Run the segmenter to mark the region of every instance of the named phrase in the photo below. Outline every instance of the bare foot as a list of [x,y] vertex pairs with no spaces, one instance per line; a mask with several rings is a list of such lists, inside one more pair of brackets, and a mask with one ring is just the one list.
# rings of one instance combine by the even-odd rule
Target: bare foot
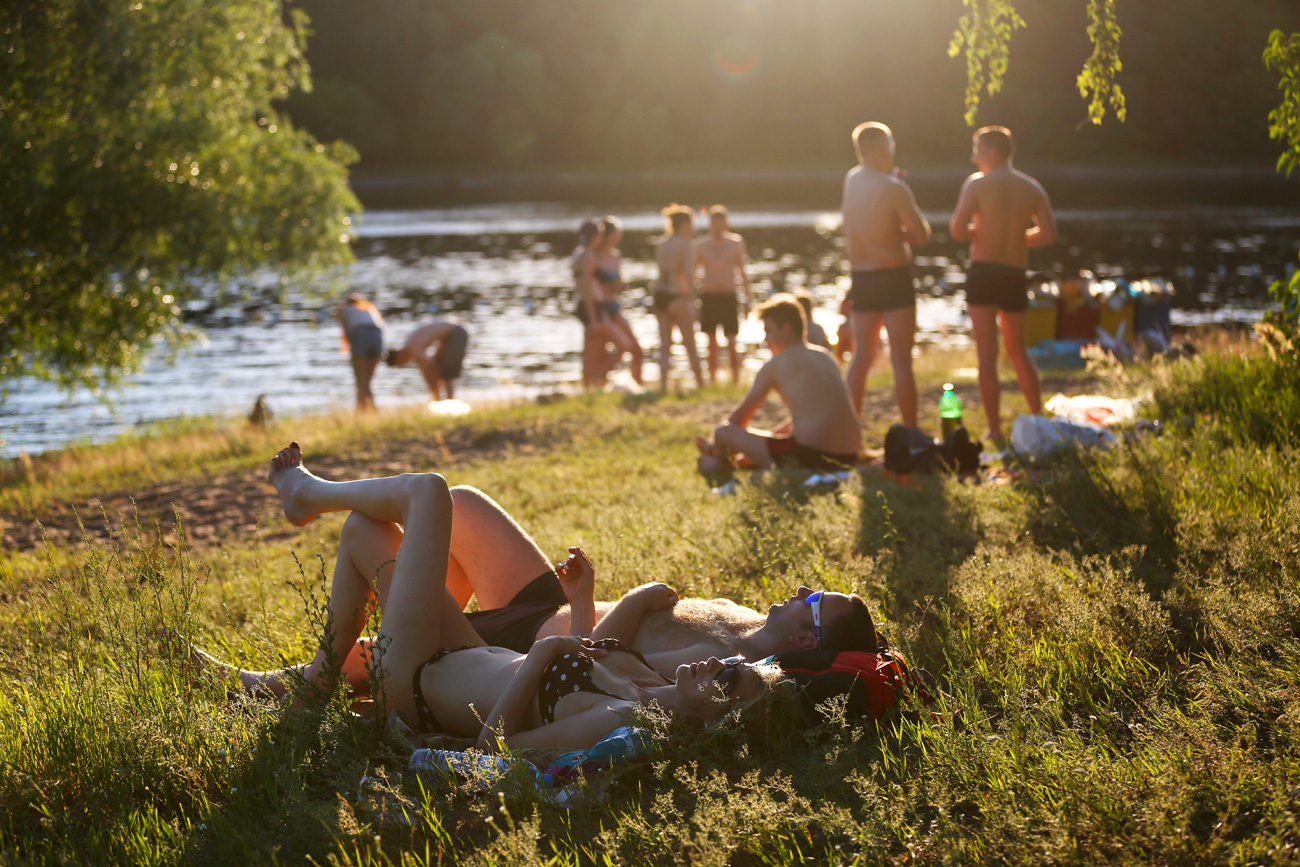
[[295,441],[275,455],[270,462],[268,480],[275,486],[281,497],[283,510],[287,520],[295,526],[304,526],[314,520],[318,513],[310,510],[300,500],[299,493],[303,486],[316,478],[302,463],[302,453],[299,444]]
[[164,626],[158,633],[161,644],[168,655],[187,657],[182,665],[186,677],[193,677],[201,673],[208,673],[225,682],[237,680],[244,691],[279,698],[285,694],[286,688],[280,677],[272,676],[279,673],[257,672],[243,670],[219,660],[186,641],[175,630]]
[[696,436],[695,443],[701,456],[716,456],[716,450],[713,442],[704,436]]

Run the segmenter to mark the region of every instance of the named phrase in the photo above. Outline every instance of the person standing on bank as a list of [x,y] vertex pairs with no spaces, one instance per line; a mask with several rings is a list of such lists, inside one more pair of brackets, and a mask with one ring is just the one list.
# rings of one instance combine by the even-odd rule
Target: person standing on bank
[[904,425],[917,427],[917,392],[911,363],[916,326],[914,279],[911,270],[913,248],[928,244],[932,229],[920,211],[911,190],[901,178],[894,162],[895,142],[888,126],[870,121],[855,128],[852,135],[859,162],[845,177],[842,206],[852,283],[848,296],[852,306],[853,352],[846,379],[855,412],[860,414],[869,370],[879,350],[881,325],[888,333],[896,399]]
[[383,353],[383,318],[378,309],[360,293],[350,293],[335,309],[333,315],[340,321],[342,328],[341,344],[342,351],[349,354],[356,384],[357,408],[358,412],[369,412],[375,409],[371,383],[374,372]]
[[979,388],[989,426],[988,439],[1001,446],[1005,441],[1000,422],[1000,385],[997,372],[999,324],[1002,331],[1002,340],[1031,413],[1038,414],[1042,409],[1039,379],[1026,348],[1027,272],[1029,249],[1053,245],[1058,237],[1055,219],[1046,193],[1035,179],[1013,168],[1014,143],[1009,129],[991,125],[974,133],[972,162],[980,170],[965,181],[949,228],[954,241],[970,241],[970,265],[967,273],[966,296],[978,358]]
[[657,244],[656,257],[659,274],[653,285],[653,310],[660,323],[660,357],[661,391],[667,391],[670,376],[673,327],[678,329],[698,388],[703,388],[704,383],[696,339],[696,293],[693,280],[695,271],[695,248],[692,242],[694,213],[688,206],[672,204],[661,211],[668,223],[668,234]]
[[727,343],[732,382],[739,382],[741,360],[736,341],[739,324],[739,302],[736,289],[738,279],[744,293],[744,311],[747,315],[754,302],[753,288],[745,268],[746,258],[743,238],[729,230],[729,212],[725,206],[718,204],[709,208],[710,231],[708,236],[695,244],[696,263],[703,273],[700,295],[700,328],[706,334],[708,342],[707,363],[710,381],[718,382],[719,350],[717,331],[720,327]]

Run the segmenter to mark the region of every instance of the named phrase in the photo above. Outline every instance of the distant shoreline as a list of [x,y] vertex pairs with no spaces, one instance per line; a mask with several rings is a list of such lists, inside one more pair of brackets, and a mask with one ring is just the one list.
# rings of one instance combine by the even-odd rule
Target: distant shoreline
[[[694,203],[719,200],[740,203],[795,201],[815,207],[838,208],[839,189],[847,165],[839,168],[777,169],[720,169],[701,167],[618,172],[606,171],[550,171],[461,174],[446,172],[358,173],[350,182],[366,208],[424,207],[451,204],[516,201],[570,201],[624,204],[684,200]],[[1268,166],[1042,166],[1023,166],[1043,183],[1058,206],[1093,206],[1151,199],[1176,204],[1287,206],[1300,204],[1300,178],[1287,178]],[[972,169],[967,165],[908,169],[907,179],[921,201],[955,198],[957,188]]]

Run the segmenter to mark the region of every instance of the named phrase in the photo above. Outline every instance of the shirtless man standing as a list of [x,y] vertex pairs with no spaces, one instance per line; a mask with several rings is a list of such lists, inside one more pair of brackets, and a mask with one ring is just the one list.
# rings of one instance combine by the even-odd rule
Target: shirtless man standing
[[[806,321],[802,306],[789,295],[768,302],[757,310],[765,326],[766,340],[774,356],[759,371],[750,390],[725,423],[715,428],[713,440],[698,439],[700,471],[707,474],[724,471],[736,465],[730,453],[739,453],[739,464],[765,469],[787,461],[817,472],[832,472],[848,468],[856,462],[861,446],[861,433],[839,366],[829,352],[806,343]],[[790,419],[771,433],[746,427],[774,388],[790,410]]]
[[861,410],[868,373],[878,351],[882,324],[888,333],[897,403],[905,426],[917,426],[917,394],[911,361],[916,325],[914,280],[911,272],[912,248],[928,244],[932,229],[921,213],[910,189],[897,175],[894,160],[895,144],[889,127],[870,121],[853,129],[853,142],[861,164],[849,171],[844,182],[842,209],[852,283],[848,297],[852,305],[853,354],[846,378],[855,413]]
[[735,343],[739,325],[736,285],[738,276],[744,291],[744,308],[747,315],[754,302],[753,288],[745,268],[746,257],[743,237],[729,231],[729,211],[721,204],[709,207],[710,235],[696,243],[696,264],[703,272],[700,293],[700,328],[707,335],[708,343],[707,365],[711,382],[718,382],[719,347],[716,332],[720,326],[726,339],[733,383],[739,381],[741,359]]
[[[548,636],[588,633],[615,608],[616,603],[594,601],[593,571],[572,568],[579,549],[570,547],[571,558],[554,567],[533,540],[498,503],[476,488],[458,485],[450,490],[455,519],[451,529],[446,590],[462,608],[474,597],[482,609],[467,616],[486,643],[526,653],[533,643]],[[639,621],[625,624],[631,646],[643,653],[654,668],[671,678],[679,665],[714,656],[722,658],[740,655],[752,661],[787,650],[820,648],[833,651],[876,650],[877,640],[874,621],[860,596],[799,587],[794,595],[769,607],[767,616],[726,599],[683,599],[667,610],[630,611]],[[407,527],[353,511],[343,523],[330,595],[352,591],[385,604],[399,546]],[[302,501],[300,477],[307,472],[296,442],[272,459],[269,479],[279,492],[286,519],[300,527],[315,518],[311,504]],[[353,649],[340,664],[340,673],[356,693],[364,693],[368,687],[368,661],[374,640],[359,636],[365,617],[331,624]],[[195,660],[224,676],[237,677],[245,688],[283,696],[303,665],[265,671],[237,670],[195,650]]]
[[1026,349],[1026,330],[1028,249],[1050,246],[1058,239],[1055,219],[1046,193],[1037,181],[1012,167],[1014,145],[1010,130],[990,125],[975,132],[972,160],[979,170],[965,181],[949,228],[954,241],[971,241],[966,296],[978,358],[979,388],[989,426],[988,438],[999,444],[1005,442],[1000,422],[1000,383],[997,375],[999,321],[1004,345],[1031,413],[1042,412],[1039,378]]
[[[415,328],[401,348],[388,351],[386,361],[390,366],[399,367],[414,364],[419,368],[434,400],[442,400],[444,387],[447,399],[454,398],[454,382],[460,376],[468,342],[468,334],[462,326],[448,322],[434,322]],[[430,349],[436,342],[437,348],[431,354]]]

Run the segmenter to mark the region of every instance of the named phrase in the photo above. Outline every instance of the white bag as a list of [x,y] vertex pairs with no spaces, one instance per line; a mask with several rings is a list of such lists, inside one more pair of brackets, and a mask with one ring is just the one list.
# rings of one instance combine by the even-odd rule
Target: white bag
[[1032,458],[1042,458],[1051,455],[1067,444],[1075,443],[1083,447],[1109,447],[1116,442],[1115,436],[1103,427],[1089,422],[1079,422],[1061,418],[1051,419],[1034,415],[1022,415],[1014,421],[1011,437],[1011,448],[1020,455]]
[[1097,395],[1083,395],[1068,397],[1062,394],[1058,394],[1046,403],[1045,408],[1058,417],[1063,417],[1071,421],[1086,422],[1108,426],[1112,424],[1129,425],[1136,421],[1136,401],[1129,399],[1115,399]]

